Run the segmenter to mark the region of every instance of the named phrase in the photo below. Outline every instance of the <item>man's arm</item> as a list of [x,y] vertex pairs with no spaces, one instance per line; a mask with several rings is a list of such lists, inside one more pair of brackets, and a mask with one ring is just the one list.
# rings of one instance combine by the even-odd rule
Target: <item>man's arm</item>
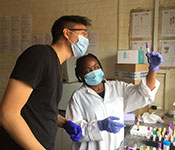
[[30,150],[43,150],[45,149],[38,141],[33,134],[25,121],[21,115],[21,111],[23,107],[27,101],[30,95],[33,90],[32,87],[24,82],[18,80],[12,79],[10,79],[5,93],[0,106],[0,123],[3,127],[16,142],[17,143],[22,147],[25,149]]
[[64,128],[66,132],[70,135],[70,138],[74,141],[79,141],[82,135],[82,130],[80,126],[74,123],[70,120],[69,120],[58,114],[57,119],[58,120],[57,123],[58,126]]
[[57,123],[58,127],[62,127],[63,129],[63,124],[67,122],[69,120],[67,119],[62,116],[58,114],[57,119],[58,120]]

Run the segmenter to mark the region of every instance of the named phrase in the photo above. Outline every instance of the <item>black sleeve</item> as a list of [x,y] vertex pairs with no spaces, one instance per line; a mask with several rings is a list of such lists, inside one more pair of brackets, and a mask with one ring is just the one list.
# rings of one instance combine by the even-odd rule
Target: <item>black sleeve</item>
[[46,68],[47,54],[47,52],[45,47],[40,45],[36,45],[36,46],[29,47],[28,49],[21,54],[17,60],[16,64],[11,74],[10,78],[12,78],[23,81],[27,83],[33,87],[31,88],[35,88],[44,77]]

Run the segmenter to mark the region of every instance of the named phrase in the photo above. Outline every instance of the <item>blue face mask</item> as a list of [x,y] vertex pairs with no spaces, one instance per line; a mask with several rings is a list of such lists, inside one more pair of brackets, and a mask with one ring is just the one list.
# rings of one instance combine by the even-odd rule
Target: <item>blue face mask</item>
[[85,82],[89,85],[98,85],[103,79],[104,74],[102,70],[103,69],[99,69],[92,71],[84,76]]
[[85,54],[88,48],[89,44],[89,40],[81,35],[78,35],[74,33],[74,34],[78,36],[78,41],[76,43],[72,43],[71,41],[71,44],[72,50],[75,57],[82,56]]

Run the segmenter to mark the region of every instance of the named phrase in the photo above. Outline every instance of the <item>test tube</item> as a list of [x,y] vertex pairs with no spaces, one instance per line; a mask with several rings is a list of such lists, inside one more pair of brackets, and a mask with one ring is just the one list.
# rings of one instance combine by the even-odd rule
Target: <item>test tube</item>
[[130,146],[129,145],[125,148],[128,150],[130,150]]
[[163,150],[170,150],[170,145],[171,145],[170,141],[166,140],[164,140],[163,143]]
[[143,145],[141,145],[140,148],[140,150],[143,150]]
[[137,131],[139,131],[139,119],[137,119]]
[[174,136],[173,145],[174,147],[175,145],[175,138]]
[[172,135],[170,139],[170,140],[172,144],[174,139]]
[[134,144],[133,149],[133,150],[137,150],[137,144]]
[[150,140],[151,134],[150,126],[148,126],[147,131],[147,140]]
[[162,150],[162,143],[160,141],[158,144],[158,150]]
[[162,141],[162,135],[159,135],[159,141]]
[[162,130],[161,126],[160,128],[159,126],[158,130],[160,133],[161,135]]
[[150,52],[150,48],[148,43],[146,43],[146,52],[149,53]]
[[153,131],[153,141],[156,141],[156,131]]

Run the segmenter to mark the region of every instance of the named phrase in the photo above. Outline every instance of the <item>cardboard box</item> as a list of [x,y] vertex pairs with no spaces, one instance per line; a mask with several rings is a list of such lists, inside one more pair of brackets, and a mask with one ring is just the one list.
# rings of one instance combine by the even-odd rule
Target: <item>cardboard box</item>
[[118,63],[131,64],[144,64],[144,51],[140,50],[118,50],[118,54],[117,57],[118,55],[117,63],[120,64]]
[[144,107],[136,110],[132,112],[136,115],[136,116],[141,115],[144,113],[149,111],[149,105],[148,105]]
[[149,64],[117,64],[119,63],[115,64],[115,71],[132,72],[143,72],[148,71]]
[[115,79],[120,80],[118,81],[123,81],[128,83],[139,84],[139,83],[147,74],[149,65],[147,64],[116,64],[115,66],[115,70],[114,75],[115,73]]
[[139,84],[142,79],[138,79],[136,80],[132,79],[128,79],[115,77],[115,79],[119,81],[123,81],[127,83]]

